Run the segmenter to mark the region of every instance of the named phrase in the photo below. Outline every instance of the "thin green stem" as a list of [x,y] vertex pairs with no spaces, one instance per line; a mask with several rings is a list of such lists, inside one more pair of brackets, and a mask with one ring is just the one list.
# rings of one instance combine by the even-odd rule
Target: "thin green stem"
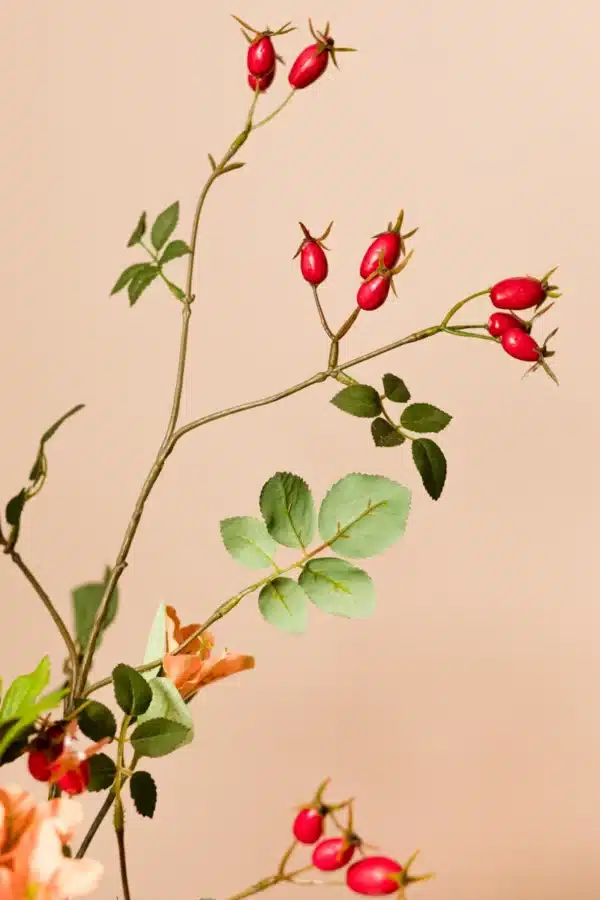
[[[32,587],[42,602],[55,625],[66,647],[70,665],[70,675],[71,695],[77,675],[79,660],[75,644],[65,623],[48,594],[44,589],[34,574],[25,562],[18,551],[14,547],[6,553]],[[7,542],[0,530],[0,546],[7,547]]]
[[295,878],[304,873],[311,870],[313,866],[306,866],[289,873],[278,873],[264,878],[242,891],[231,896],[226,900],[243,900],[256,894],[263,892],[268,889],[282,883],[295,883]]
[[326,319],[319,297],[317,285],[313,285],[312,288],[314,300],[322,327],[325,332],[331,341],[335,341],[335,335],[330,328]]
[[123,781],[124,757],[124,751],[128,730],[131,723],[131,716],[125,715],[122,722],[119,734],[117,746],[116,771],[114,783],[114,793],[115,797],[114,810],[114,827],[118,848],[120,874],[124,897],[124,900],[131,900],[127,866],[125,839],[125,819],[121,793]]
[[443,330],[447,333],[458,336],[483,340],[497,342],[496,338],[488,334],[481,334],[471,331],[464,330],[459,326],[454,327],[448,327]]
[[269,114],[257,123],[253,124],[252,129],[254,131],[262,127],[271,121],[290,103],[295,94],[296,89],[292,89],[290,92],[279,106]]
[[461,309],[471,301],[485,295],[489,294],[489,288],[476,292],[466,297],[454,305],[448,312],[441,324],[442,329],[446,328],[451,320],[456,314]]
[[216,179],[227,171],[227,165],[243,145],[252,131],[272,120],[291,98],[292,94],[265,119],[255,125],[252,118],[260,95],[256,90],[245,126],[208,178],[199,196],[193,220],[184,300],[182,314],[182,325],[176,379],[170,413],[166,432],[154,462],[143,484],[130,519],[114,566],[107,581],[103,595],[96,614],[87,646],[82,658],[72,697],[84,691],[98,641],[109,611],[110,599],[128,563],[128,556],[149,496],[174,446],[173,438],[179,417],[185,373],[191,311],[194,270],[198,247],[198,234],[201,217],[208,194]]
[[123,900],[131,900],[131,896],[128,876],[126,850],[125,844],[124,827],[119,828],[121,829],[116,829],[116,834],[118,850],[119,866],[122,889],[123,889]]

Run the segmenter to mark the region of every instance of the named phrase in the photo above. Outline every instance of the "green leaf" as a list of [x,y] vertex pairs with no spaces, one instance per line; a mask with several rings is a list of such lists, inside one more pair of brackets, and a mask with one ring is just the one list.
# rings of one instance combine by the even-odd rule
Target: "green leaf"
[[179,218],[179,202],[177,201],[161,212],[155,221],[152,227],[151,234],[152,245],[156,251],[160,251],[176,228]]
[[119,664],[113,669],[112,677],[116,702],[125,714],[135,717],[142,715],[149,708],[153,695],[149,685],[142,675],[126,664]]
[[335,552],[345,557],[363,558],[376,555],[386,550],[402,536],[405,530],[410,509],[411,495],[407,488],[385,477],[353,473],[346,476],[332,486],[322,503],[319,513],[319,529],[321,536]]
[[395,428],[383,418],[375,418],[371,424],[371,432],[374,443],[378,447],[392,447],[399,446],[405,442],[406,438]]
[[368,385],[354,384],[344,388],[332,398],[331,403],[339,409],[356,417],[373,418],[381,413],[382,409],[380,397],[376,389]]
[[111,296],[121,291],[126,286],[127,286],[134,276],[140,272],[148,269],[152,267],[152,263],[147,262],[135,263],[125,269],[118,278],[110,293]]
[[128,293],[130,306],[134,305],[142,294],[153,282],[157,277],[159,273],[158,269],[154,266],[149,264],[148,268],[140,271],[134,275],[128,286]]
[[96,792],[111,788],[114,782],[116,774],[116,766],[113,760],[107,755],[103,753],[99,753],[90,757],[89,761],[90,773],[90,782],[88,788],[89,791]]
[[84,404],[77,404],[65,413],[46,430],[41,438],[37,456],[30,472],[29,478],[32,482],[36,482],[43,474],[47,466],[47,462],[45,452],[45,447],[47,443],[54,435],[65,421],[84,408]]
[[[76,588],[72,592],[72,601],[74,616],[76,638],[82,651],[87,648],[95,617],[103,597],[106,584],[110,575],[110,570],[106,569],[103,583],[94,582],[85,584]],[[96,645],[96,650],[100,646],[103,634],[115,619],[118,609],[119,597],[118,588],[115,588],[111,596],[102,630]]]
[[130,794],[137,812],[142,816],[152,818],[155,811],[157,800],[157,789],[156,784],[150,773],[143,771],[137,771],[133,773],[129,783]]
[[117,730],[117,724],[114,716],[111,710],[103,704],[94,700],[88,700],[77,716],[77,722],[80,730],[86,737],[95,742],[107,738],[114,738]]
[[[143,663],[146,664],[156,659],[161,659],[166,653],[167,649],[166,626],[166,607],[162,602],[159,606],[151,627],[146,646]],[[159,666],[140,674],[148,681],[152,681],[159,672],[161,667]]]
[[222,520],[220,524],[220,531],[223,542],[230,555],[239,563],[250,569],[264,569],[274,565],[274,557],[277,550],[277,544],[268,532],[264,522],[255,517],[233,517]]
[[181,240],[175,240],[167,245],[160,259],[160,264],[161,266],[173,260],[190,254],[191,250],[185,241]]
[[307,604],[307,598],[304,592],[296,582],[289,578],[278,577],[262,588],[258,600],[259,609],[265,620],[275,627],[282,631],[293,634],[300,634],[305,631],[308,623]]
[[[10,742],[0,755],[0,766],[8,764],[14,761],[22,755],[26,748],[30,737],[35,733],[36,729],[33,722],[28,726],[21,728],[15,736],[10,738]],[[5,736],[16,726],[20,725],[19,719],[9,719],[8,721],[0,723],[0,742],[2,742]]]
[[259,505],[269,533],[279,544],[293,548],[306,548],[314,536],[316,525],[316,513],[310,489],[304,480],[298,476],[290,473],[278,472],[265,483],[261,491]]
[[46,695],[33,704],[23,709],[21,714],[18,719],[12,720],[12,724],[2,734],[0,741],[0,759],[4,759],[5,752],[23,732],[28,730],[44,712],[57,708],[68,692],[66,688],[62,688]]
[[442,431],[450,422],[452,418],[450,415],[432,405],[425,403],[415,403],[405,408],[402,414],[400,422],[403,427],[410,431],[418,433],[436,433]]
[[387,399],[393,402],[401,403],[405,403],[409,401],[411,396],[409,391],[404,381],[392,373],[386,373],[383,377],[383,382],[384,392]]
[[9,526],[17,528],[19,526],[21,517],[27,498],[25,489],[23,489],[9,501],[6,507],[5,514],[6,520]]
[[305,565],[299,579],[299,584],[312,602],[323,611],[330,614],[352,618],[365,618],[373,614],[375,607],[375,588],[372,580],[366,572],[338,558],[320,558],[311,560]]
[[51,667],[49,656],[44,656],[36,668],[31,672],[17,677],[7,689],[0,711],[0,722],[20,717],[37,699],[49,683]]
[[164,756],[173,752],[185,743],[188,737],[188,729],[177,723],[161,717],[143,722],[136,727],[131,735],[131,744],[134,750],[139,756],[153,758]]
[[427,492],[432,499],[437,500],[441,495],[445,484],[447,472],[447,461],[441,448],[433,440],[426,438],[413,440],[412,449],[413,460]]
[[178,746],[183,746],[192,742],[194,735],[194,723],[188,706],[171,680],[165,677],[159,677],[150,682],[152,697],[151,702],[144,714],[139,717],[138,724],[155,719],[164,719],[181,726],[187,730],[187,736]]
[[139,243],[146,233],[147,221],[146,212],[143,212],[140,217],[136,226],[127,244],[127,247],[131,247]]

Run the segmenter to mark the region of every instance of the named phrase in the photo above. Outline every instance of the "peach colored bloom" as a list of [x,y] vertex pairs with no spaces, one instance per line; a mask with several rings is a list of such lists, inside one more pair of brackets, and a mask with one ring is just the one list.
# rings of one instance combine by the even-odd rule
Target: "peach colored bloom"
[[189,643],[183,652],[175,655],[172,651],[195,632],[200,626],[196,624],[182,626],[175,609],[171,606],[166,606],[167,625],[166,643],[167,651],[163,659],[163,668],[166,675],[176,686],[184,700],[191,698],[201,687],[242,671],[254,668],[255,661],[252,656],[225,652],[218,657],[210,658],[215,639],[207,631]]
[[15,785],[0,787],[0,900],[68,900],[90,894],[97,886],[103,871],[101,864],[90,860],[75,860],[63,856],[62,847],[71,841],[75,830],[82,820],[82,809],[76,801],[61,798],[37,804],[33,797]]

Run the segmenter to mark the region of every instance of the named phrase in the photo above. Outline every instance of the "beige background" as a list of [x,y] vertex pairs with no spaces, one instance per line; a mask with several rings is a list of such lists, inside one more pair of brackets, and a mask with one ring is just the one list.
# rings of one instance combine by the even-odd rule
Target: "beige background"
[[[407,453],[374,449],[366,425],[329,407],[332,385],[315,388],[283,404],[213,425],[181,443],[150,503],[123,582],[120,626],[106,639],[96,671],[141,657],[148,624],[159,601],[176,602],[186,619],[202,617],[249,579],[219,545],[218,518],[255,512],[259,486],[278,468],[302,473],[320,496],[337,477],[356,469],[396,477],[415,488],[413,516],[404,542],[368,565],[378,587],[379,613],[364,625],[312,615],[308,637],[288,639],[264,625],[251,598],[216,632],[221,645],[257,654],[257,670],[206,692],[195,706],[199,740],[177,756],[151,765],[161,787],[155,825],[130,818],[131,875],[136,899],[225,897],[271,871],[286,843],[292,804],[304,802],[323,775],[332,774],[337,795],[355,793],[364,837],[401,858],[422,847],[421,870],[436,870],[439,879],[413,893],[434,900],[550,900],[597,897],[600,887],[600,743],[597,566],[598,381],[597,212],[600,203],[597,23],[588,0],[421,3],[252,0],[233,10],[259,27],[292,19],[302,28],[278,45],[288,62],[307,40],[306,18],[332,19],[339,42],[360,47],[249,144],[242,155],[249,167],[217,184],[205,214],[184,415],[196,415],[285,387],[322,367],[327,347],[292,257],[299,239],[299,218],[318,231],[333,217],[331,277],[322,298],[335,323],[352,309],[358,260],[369,236],[405,205],[408,226],[421,225],[414,262],[398,284],[403,300],[365,318],[347,343],[351,356],[438,320],[453,301],[499,277],[559,266],[564,296],[540,331],[560,324],[555,362],[561,390],[541,375],[521,381],[522,366],[483,342],[438,338],[363,367],[365,380],[392,369],[406,378],[416,398],[435,402],[456,416],[443,441],[451,466],[447,491],[437,507],[420,490]],[[155,213],[179,197],[187,234],[196,194],[207,172],[206,154],[223,152],[243,121],[249,98],[244,72],[245,45],[224,3],[99,0],[24,3],[2,0],[0,16],[2,86],[2,358],[0,495],[6,499],[21,485],[41,431],[68,406],[84,400],[88,408],[52,441],[49,482],[27,517],[21,550],[67,614],[69,588],[97,576],[114,557],[143,476],[162,435],[173,382],[179,315],[158,286],[131,312],[124,297],[107,296],[117,274],[137,256],[123,246],[142,207]],[[20,575],[5,560],[0,567],[1,674],[11,678],[51,650],[58,664],[61,646]],[[97,857],[111,861],[114,841],[108,828],[93,847]],[[113,871],[98,894],[107,900],[121,892]],[[269,109],[287,90],[283,76],[263,105]]]

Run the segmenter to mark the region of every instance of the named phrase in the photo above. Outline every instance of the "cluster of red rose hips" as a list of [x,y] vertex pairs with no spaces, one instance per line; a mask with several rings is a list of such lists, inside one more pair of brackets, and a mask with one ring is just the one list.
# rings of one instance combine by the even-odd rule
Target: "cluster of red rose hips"
[[[490,335],[498,339],[506,353],[515,359],[533,363],[532,370],[541,365],[551,377],[557,380],[545,361],[554,352],[547,349],[548,342],[556,334],[557,328],[550,333],[541,347],[530,334],[534,320],[548,311],[554,303],[543,306],[547,298],[556,298],[560,296],[557,287],[548,283],[556,268],[540,279],[529,276],[508,278],[496,283],[490,290],[490,298],[493,305],[502,312],[491,313],[486,327]],[[521,318],[516,312],[535,308],[535,314],[528,320]]]
[[76,740],[77,722],[73,720],[50,723],[43,723],[27,746],[27,763],[29,772],[34,779],[41,782],[56,784],[61,791],[69,795],[82,794],[89,786],[91,774],[89,760],[90,752],[78,751]]
[[[293,834],[296,842],[306,845],[315,845],[312,854],[312,866],[322,872],[331,872],[345,869],[345,883],[353,892],[366,896],[382,896],[402,891],[404,887],[413,882],[425,880],[431,876],[411,876],[408,870],[416,855],[404,866],[393,859],[385,856],[364,854],[367,846],[355,832],[353,826],[352,800],[332,805],[324,803],[322,798],[328,779],[320,787],[311,803],[301,808],[293,823]],[[332,820],[340,832],[341,836],[323,838],[327,820]],[[338,823],[335,813],[343,808],[348,808],[348,820],[345,827]],[[356,852],[363,858],[352,862]]]
[[[405,241],[416,233],[416,228],[405,234],[400,233],[405,215],[401,210],[395,224],[389,223],[387,230],[374,236],[362,259],[359,270],[362,281],[357,293],[357,304],[360,309],[372,311],[379,308],[388,297],[390,289],[395,293],[393,277],[405,268],[413,253],[405,254]],[[328,262],[324,251],[328,249],[323,242],[329,234],[333,223],[329,225],[325,233],[317,238],[313,237],[305,226],[300,222],[305,238],[295,256],[300,255],[300,265],[303,278],[314,287],[318,286],[328,277]]]
[[[242,33],[249,44],[247,55],[248,84],[253,91],[263,93],[272,85],[275,77],[277,62],[283,63],[283,59],[276,53],[272,38],[290,33],[295,29],[289,22],[274,32],[268,28],[262,31],[256,29],[234,15],[234,17],[242,27]],[[304,89],[315,82],[326,71],[330,56],[337,67],[335,53],[340,52],[352,52],[353,48],[337,48],[329,32],[329,22],[323,32],[316,31],[309,19],[309,30],[315,42],[303,49],[294,62],[288,75],[288,82],[294,90]]]

